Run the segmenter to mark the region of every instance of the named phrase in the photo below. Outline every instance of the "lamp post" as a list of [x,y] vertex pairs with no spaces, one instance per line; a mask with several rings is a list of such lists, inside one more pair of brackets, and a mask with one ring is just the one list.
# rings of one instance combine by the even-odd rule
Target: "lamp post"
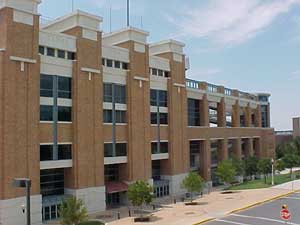
[[272,167],[272,186],[274,186],[274,160],[272,157],[271,161]]
[[31,225],[31,221],[30,204],[30,196],[31,180],[27,178],[15,178],[13,181],[13,186],[19,188],[25,188],[26,192],[26,225]]

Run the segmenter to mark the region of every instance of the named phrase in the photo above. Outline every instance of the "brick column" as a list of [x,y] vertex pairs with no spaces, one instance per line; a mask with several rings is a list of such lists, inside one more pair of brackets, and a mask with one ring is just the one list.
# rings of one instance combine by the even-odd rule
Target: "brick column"
[[228,151],[228,139],[221,139],[223,140],[218,140],[218,162],[220,162],[224,160],[227,160],[229,156]]
[[258,105],[255,111],[255,127],[262,127],[262,116],[261,107],[262,106]]
[[251,109],[249,105],[245,107],[244,110],[245,123],[245,127],[251,127],[252,122],[251,113]]
[[236,159],[241,159],[242,153],[242,151],[241,138],[236,138],[238,139],[233,139],[232,141],[233,147],[232,145],[233,151],[233,157],[238,158]]
[[205,141],[201,141],[200,146],[200,173],[203,178],[207,181],[210,181],[211,179],[211,151],[210,140],[203,140]]
[[262,143],[261,138],[255,138],[254,140],[253,138],[254,151],[254,155],[259,158],[263,157],[262,156]]
[[206,94],[205,94],[200,102],[200,120],[201,126],[204,126],[209,127],[209,104],[208,99]]
[[240,107],[238,102],[237,100],[236,105],[235,103],[232,107],[232,127],[240,127]]
[[245,139],[245,156],[246,158],[250,156],[253,156],[254,155],[253,144],[253,139],[251,138],[247,138],[249,139]]
[[217,104],[217,119],[218,127],[226,127],[226,111],[225,100],[223,97],[220,102],[220,103]]

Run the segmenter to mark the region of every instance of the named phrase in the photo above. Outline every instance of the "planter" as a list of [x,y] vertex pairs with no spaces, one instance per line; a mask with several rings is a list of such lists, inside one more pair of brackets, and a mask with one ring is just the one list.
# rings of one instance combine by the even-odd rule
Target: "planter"
[[150,217],[136,217],[138,218],[134,218],[134,222],[150,222]]
[[185,205],[188,206],[194,206],[199,204],[196,202],[186,202]]

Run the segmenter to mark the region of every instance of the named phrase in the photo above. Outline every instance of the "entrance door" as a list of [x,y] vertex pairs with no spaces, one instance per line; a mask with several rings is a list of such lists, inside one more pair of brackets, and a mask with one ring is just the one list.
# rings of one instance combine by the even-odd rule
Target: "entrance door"
[[115,207],[120,205],[120,193],[110,193],[112,194],[107,194],[106,198],[107,200],[107,205],[110,207]]

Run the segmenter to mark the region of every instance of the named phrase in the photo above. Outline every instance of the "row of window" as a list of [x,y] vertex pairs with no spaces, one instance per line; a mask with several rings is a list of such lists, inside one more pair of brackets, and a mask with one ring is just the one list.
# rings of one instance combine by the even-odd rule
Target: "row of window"
[[152,142],[151,145],[151,150],[152,154],[168,153],[168,142],[159,142],[161,143],[156,142]]
[[113,143],[105,143],[104,146],[104,157],[116,157],[127,156],[127,144],[125,143],[116,143],[115,146],[115,153],[113,150]]
[[75,60],[76,56],[77,55],[73,52],[63,50],[59,49],[51,48],[52,47],[39,46],[39,54],[48,56],[53,57],[55,57],[63,59],[71,60]]
[[122,85],[110,83],[104,83],[103,88],[103,92],[104,102],[113,102],[122,104],[126,104],[126,89],[125,85]]
[[[126,117],[126,111],[116,110],[115,111],[115,122],[118,123],[125,123],[127,122]],[[108,110],[104,109],[103,112],[103,122],[106,123],[113,123],[113,112],[112,110]]]
[[151,115],[151,124],[158,124],[158,120],[159,122],[159,124],[163,124],[164,125],[168,124],[168,113],[160,113],[152,112]]
[[[67,160],[72,159],[72,145],[66,144],[68,145],[58,145],[58,149],[57,153],[54,153],[54,146],[52,145],[40,145],[40,161],[50,161],[55,159],[60,160]],[[58,155],[53,155],[56,154]]]
[[169,71],[165,71],[160,69],[152,68],[150,68],[150,74],[156,76],[165,77],[167,77],[165,78],[170,77],[170,73]]
[[58,98],[64,98],[71,99],[72,97],[72,79],[67,77],[58,76],[41,74],[40,79],[40,96],[43,97],[52,97],[56,94]]
[[[72,107],[62,106],[58,106],[57,109],[57,118],[59,122],[71,122],[72,120]],[[45,105],[40,105],[40,121],[53,121],[53,117],[54,111],[53,113],[54,108],[53,106]]]
[[119,60],[114,60],[110,59],[102,58],[102,65],[108,67],[115,68],[119,69],[128,70],[129,66],[129,64],[125,62],[117,61]]
[[151,106],[168,107],[168,100],[167,91],[161,90],[151,89],[150,92],[150,104]]
[[64,169],[50,169],[46,170],[41,170],[40,173],[40,186],[41,194],[42,196],[57,195],[63,195],[64,193]]

